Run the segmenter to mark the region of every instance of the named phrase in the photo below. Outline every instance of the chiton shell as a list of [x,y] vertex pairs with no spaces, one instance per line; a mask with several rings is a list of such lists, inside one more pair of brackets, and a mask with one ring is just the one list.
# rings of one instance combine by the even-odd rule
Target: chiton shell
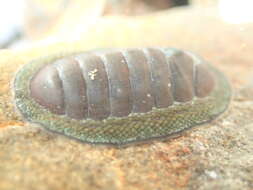
[[221,72],[195,55],[186,51],[168,48],[135,48],[131,49],[119,49],[97,50],[67,55],[52,56],[36,60],[24,66],[17,74],[14,82],[15,100],[17,108],[27,120],[40,124],[46,128],[86,142],[119,145],[135,142],[139,142],[156,138],[164,138],[196,125],[209,121],[217,116],[227,108],[231,95],[230,85]]

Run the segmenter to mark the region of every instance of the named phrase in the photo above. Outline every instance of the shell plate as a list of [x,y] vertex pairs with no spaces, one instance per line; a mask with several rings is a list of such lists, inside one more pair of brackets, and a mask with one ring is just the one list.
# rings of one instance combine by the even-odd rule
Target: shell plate
[[17,107],[26,119],[40,124],[49,129],[86,142],[95,143],[113,144],[118,145],[148,140],[154,138],[165,137],[201,123],[211,120],[225,110],[230,102],[231,90],[228,82],[222,74],[203,60],[188,52],[166,48],[147,48],[135,49],[121,49],[101,50],[86,52],[65,56],[55,56],[40,59],[26,65],[18,72],[14,83],[15,99]]

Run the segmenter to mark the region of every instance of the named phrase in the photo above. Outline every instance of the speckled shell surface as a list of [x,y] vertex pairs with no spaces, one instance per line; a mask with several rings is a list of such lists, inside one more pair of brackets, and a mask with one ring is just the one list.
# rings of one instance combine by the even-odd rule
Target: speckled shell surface
[[88,143],[95,143],[119,145],[150,140],[156,138],[164,138],[199,124],[212,120],[227,108],[231,97],[231,88],[226,78],[217,69],[191,53],[175,49],[165,48],[134,48],[130,49],[120,49],[98,50],[67,55],[60,55],[42,58],[27,64],[17,73],[14,83],[15,102],[18,109],[25,119],[43,126],[48,129]]

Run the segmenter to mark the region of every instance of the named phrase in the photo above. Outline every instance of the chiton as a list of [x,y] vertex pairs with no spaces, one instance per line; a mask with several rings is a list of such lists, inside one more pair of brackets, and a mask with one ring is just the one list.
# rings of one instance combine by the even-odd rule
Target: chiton
[[227,108],[231,97],[231,89],[229,83],[222,73],[191,52],[168,48],[141,48],[96,50],[66,55],[53,56],[39,59],[25,65],[17,74],[14,82],[15,100],[17,107],[26,120],[37,123],[55,132],[61,133],[88,143],[95,143],[121,145],[133,142],[140,142],[156,138],[164,138],[199,124],[212,120]]

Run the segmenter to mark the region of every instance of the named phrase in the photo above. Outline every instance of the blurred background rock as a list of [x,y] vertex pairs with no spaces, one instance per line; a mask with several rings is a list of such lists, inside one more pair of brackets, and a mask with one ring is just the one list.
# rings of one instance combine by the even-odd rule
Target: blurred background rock
[[1,18],[6,18],[0,20],[0,48],[11,48],[27,46],[34,40],[47,38],[52,39],[50,36],[56,33],[68,33],[68,29],[71,31],[75,30],[78,24],[85,23],[87,29],[99,17],[110,15],[125,15],[130,16],[143,15],[149,13],[167,9],[178,6],[201,3],[196,0],[190,2],[187,0],[155,0],[157,1],[149,0],[95,0],[91,1],[87,0],[78,0],[74,1],[66,0],[10,0],[2,2],[2,6],[0,8],[0,14]]
[[[10,0],[3,2],[0,8],[0,14],[1,18],[6,18],[0,20],[0,48],[21,48],[29,46],[38,40],[43,40],[44,43],[53,43],[59,41],[72,41],[75,36],[82,34],[89,29],[92,25],[96,24],[97,20],[106,16],[137,16],[166,10],[181,6],[201,6],[205,7],[216,6],[221,8],[221,15],[227,20],[240,19],[237,15],[242,15],[249,20],[252,19],[253,14],[251,10],[246,8],[252,7],[253,4],[251,0],[169,0],[95,0],[91,1],[87,0],[77,0],[73,1],[67,0]],[[243,17],[238,21],[243,21]]]
[[155,0],[95,0],[91,1],[87,0],[77,0],[73,1],[67,0],[10,0],[2,2],[0,9],[0,15],[2,19],[0,21],[0,48],[22,48],[27,47],[39,41],[45,44],[50,43],[54,43],[60,41],[71,41],[76,40],[77,36],[81,35],[85,35],[85,31],[88,31],[98,20],[107,16],[144,16],[150,14],[172,9],[181,6],[190,7],[194,6],[207,7],[218,7],[220,11],[220,15],[225,21],[238,23],[246,21],[249,22],[253,20],[253,13],[250,9],[253,5],[253,0]]

